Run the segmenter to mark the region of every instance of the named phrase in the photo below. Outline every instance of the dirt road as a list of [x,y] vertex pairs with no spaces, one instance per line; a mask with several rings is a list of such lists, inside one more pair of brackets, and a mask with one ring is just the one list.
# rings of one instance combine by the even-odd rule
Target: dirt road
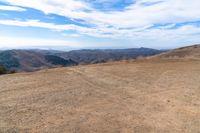
[[200,61],[182,61],[167,60],[163,61],[137,61],[109,63],[105,64],[53,69],[30,73],[21,73],[17,74],[0,76],[0,132],[19,133],[23,132],[56,133],[60,133],[64,132],[69,133],[155,133],[200,133]]

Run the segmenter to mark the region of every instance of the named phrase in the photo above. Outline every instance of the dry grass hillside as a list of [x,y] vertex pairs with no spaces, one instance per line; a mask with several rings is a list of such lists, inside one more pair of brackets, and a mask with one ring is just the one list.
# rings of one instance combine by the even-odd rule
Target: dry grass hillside
[[46,70],[30,73],[21,73],[17,74],[0,76],[0,132],[17,133],[35,132],[40,133],[92,133],[200,133],[200,61],[196,60],[180,60],[160,59],[150,60],[129,61],[125,61],[93,65],[71,67]]
[[198,59],[199,61],[200,57],[200,45],[191,45],[193,46],[189,46],[176,49],[173,50],[162,54],[160,55],[156,55],[155,57],[165,58],[170,59],[168,58],[172,59],[176,59],[178,58],[181,59],[179,58],[186,59]]

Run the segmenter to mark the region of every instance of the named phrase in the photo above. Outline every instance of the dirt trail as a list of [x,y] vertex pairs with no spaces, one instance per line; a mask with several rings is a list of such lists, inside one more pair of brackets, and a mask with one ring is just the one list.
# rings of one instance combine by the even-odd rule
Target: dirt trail
[[147,60],[149,61],[125,62],[119,62],[95,65],[81,66],[66,68],[61,68],[29,73],[23,73],[10,75],[0,76],[0,132],[20,132],[59,133],[63,132],[70,133],[148,133],[200,133],[200,61],[177,61],[163,60],[155,61]]

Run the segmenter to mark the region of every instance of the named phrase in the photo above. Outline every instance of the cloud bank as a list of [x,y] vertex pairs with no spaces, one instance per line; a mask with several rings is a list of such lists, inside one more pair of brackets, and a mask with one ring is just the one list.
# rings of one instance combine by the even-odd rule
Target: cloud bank
[[[136,40],[143,39],[159,39],[165,41],[174,40],[172,39],[181,40],[188,39],[197,41],[199,37],[200,31],[200,9],[199,11],[200,4],[200,0],[131,0],[126,0],[125,2],[121,0],[112,1],[108,0],[97,0],[93,1],[89,0],[0,0],[0,2],[6,3],[9,6],[0,6],[0,10],[10,10],[23,11],[30,8],[43,12],[45,15],[49,15],[53,14],[67,18],[73,21],[79,21],[86,25],[80,25],[73,23],[60,24],[53,22],[44,22],[40,19],[34,20],[29,19],[25,20],[6,19],[0,20],[0,24],[5,25],[11,25],[25,27],[36,27],[49,29],[63,32],[64,31],[74,31],[78,35],[83,35],[96,37],[101,38],[123,38]],[[101,6],[96,6],[93,4],[98,4]],[[117,6],[116,3],[120,3]]]

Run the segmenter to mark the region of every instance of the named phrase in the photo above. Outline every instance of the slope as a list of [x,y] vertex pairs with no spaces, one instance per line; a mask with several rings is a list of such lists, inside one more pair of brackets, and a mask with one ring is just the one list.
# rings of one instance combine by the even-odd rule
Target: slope
[[[40,70],[40,69],[56,67],[61,66],[69,66],[78,64],[71,60],[66,60],[60,57],[54,56],[52,54],[52,56],[40,51],[30,50],[7,50],[9,51],[4,51],[0,52],[0,64],[4,65],[8,70],[25,71],[31,71]],[[56,61],[59,60],[60,62]]]
[[166,51],[153,49],[147,48],[134,48],[130,49],[101,49],[91,50],[87,49],[83,50],[76,50],[68,52],[61,53],[55,54],[66,59],[71,59],[79,63],[80,64],[89,64],[100,63],[110,61],[114,61],[131,59],[135,59],[139,57],[145,57],[154,55],[159,54]]
[[163,53],[160,55],[154,57],[169,59],[200,59],[200,45],[193,45],[191,46],[183,47],[169,51],[165,53]]
[[197,133],[200,129],[200,62],[197,60],[181,60],[177,61],[167,60],[139,60],[137,61],[127,61],[94,65],[79,66],[46,70],[30,73],[21,73],[17,74],[0,76],[0,132],[36,132],[40,133],[47,132],[60,133],[69,132],[73,133],[77,132],[88,133],[114,133],[118,132],[125,133],[129,132],[138,133],[167,133],[171,132],[178,133]]

